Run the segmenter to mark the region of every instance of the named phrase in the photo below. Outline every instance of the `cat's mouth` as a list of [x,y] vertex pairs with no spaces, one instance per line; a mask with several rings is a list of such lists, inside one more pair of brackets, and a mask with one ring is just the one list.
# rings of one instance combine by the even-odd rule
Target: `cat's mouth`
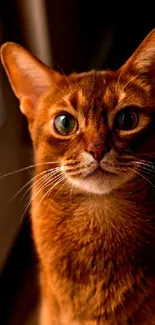
[[126,177],[122,177],[122,172],[121,174],[117,173],[117,168],[115,172],[115,170],[114,166],[102,162],[102,165],[97,164],[93,164],[96,165],[92,167],[95,167],[89,170],[88,168],[86,173],[84,172],[80,174],[82,175],[76,176],[72,175],[74,176],[69,175],[68,178],[69,182],[81,190],[86,192],[88,193],[92,193],[101,195],[106,194],[117,188],[123,183],[126,181]]
[[100,166],[99,166],[94,169],[94,170],[89,172],[81,177],[69,177],[69,181],[74,185],[83,191],[96,194],[104,194],[108,193],[113,189],[117,187],[118,187],[119,180],[118,179],[118,175],[112,171],[110,171],[105,168],[105,169]]

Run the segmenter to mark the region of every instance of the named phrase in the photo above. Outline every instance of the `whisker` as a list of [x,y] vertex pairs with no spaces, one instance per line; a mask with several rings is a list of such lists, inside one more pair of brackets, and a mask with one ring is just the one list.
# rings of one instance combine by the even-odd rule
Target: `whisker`
[[67,184],[68,180],[66,180],[66,181],[58,190],[55,194],[53,198],[53,200],[60,191],[61,189],[62,191],[63,186]]
[[39,193],[45,185],[47,181],[46,178],[46,176],[42,182],[41,181],[40,187],[36,194],[36,195],[32,196],[34,197],[31,196],[28,200],[23,208],[22,219],[23,217],[31,204],[32,200],[33,197],[34,199],[37,194],[39,194]]
[[55,84],[53,84],[54,86],[55,87],[61,91],[62,93],[66,95],[66,92],[58,86]]
[[140,176],[152,186],[155,188],[155,185],[146,177],[142,174],[137,171],[138,170],[132,169],[134,172]]
[[27,203],[25,208],[24,209],[23,214],[22,212],[22,216],[21,218],[23,218],[23,217],[25,214],[25,213],[29,207],[31,203],[38,194],[43,190],[53,181],[57,181],[57,178],[58,180],[60,176],[62,177],[62,175],[58,175],[57,175],[53,178],[55,179],[51,179],[49,176],[49,178],[46,182],[46,178],[43,183],[42,185],[41,183],[41,186],[37,192],[31,197],[30,198],[30,199]]
[[[26,205],[31,199],[29,198],[30,196],[31,191],[32,193],[33,183],[25,192],[21,198],[20,200],[20,204],[25,197],[26,197]],[[49,175],[45,175],[43,176],[42,177],[42,178],[36,181],[37,185],[42,186],[46,180],[48,176]]]
[[150,169],[143,167],[141,167],[140,170],[143,174],[144,173],[149,176],[154,177],[155,175],[155,171],[153,171]]
[[143,73],[141,72],[139,73],[135,76],[130,79],[121,90],[120,93],[119,97],[122,93],[123,93],[124,89],[134,80]]
[[118,78],[115,88],[115,95],[116,95],[118,87],[119,82],[124,71],[123,69],[122,69],[118,77]]
[[59,162],[43,162],[45,163],[41,163],[28,166],[17,170],[12,172],[10,172],[6,174],[0,176],[0,180],[1,179],[8,176],[15,174],[19,172],[21,172],[35,167],[38,166],[49,164],[55,164]]
[[53,178],[50,177],[54,175],[52,175],[49,173],[47,174],[49,175],[46,174],[41,182],[41,185],[40,183],[38,187],[38,183],[37,186],[39,189],[30,199],[32,202],[34,198],[39,194],[40,190],[44,190],[48,185],[56,180],[61,176],[60,174],[56,175],[53,176],[55,177]]
[[139,171],[141,171],[141,173],[149,177],[150,178],[154,178],[155,177],[155,173],[151,173],[153,172],[151,170],[143,169],[143,168]]
[[[54,199],[58,193],[68,181],[67,179],[66,181],[58,190],[55,194],[54,197],[51,198]],[[50,191],[47,196],[48,198],[50,193]],[[65,179],[65,178],[64,177],[64,179]],[[62,181],[63,181],[63,180],[62,179]],[[51,200],[50,201],[51,203]],[[49,207],[49,204],[48,205]]]
[[142,161],[135,161],[135,163],[141,165],[139,166],[144,166],[150,168],[151,170],[155,169],[155,164],[144,160],[145,161],[140,160]]
[[[45,187],[46,186],[50,184],[52,182],[58,179],[61,175],[58,171],[56,174],[52,174],[50,171],[47,176],[46,174],[47,177],[46,178],[48,179],[46,183],[44,184],[46,185],[43,185],[42,189],[41,187],[42,191]],[[40,186],[39,184],[39,186],[37,185],[39,188]],[[50,177],[53,176],[55,177]]]
[[68,79],[66,75],[63,70],[57,62],[53,59],[52,61],[56,64],[63,74],[69,86],[70,90],[71,92],[72,90],[72,89]]
[[[62,168],[60,167],[55,167],[57,168],[52,168],[48,170],[46,170],[38,174],[32,178],[23,186],[19,189],[11,199],[12,200],[16,198],[24,189],[26,187],[31,183],[37,178],[44,174],[45,174],[51,171],[51,170],[57,172]],[[38,182],[40,180],[39,178]]]
[[61,182],[63,182],[61,181],[65,179],[65,176],[63,176],[59,179],[58,180],[52,187],[52,188],[51,188],[47,191],[39,202],[36,208],[35,207],[35,211],[36,211],[38,207],[39,207],[41,203],[45,198],[53,189],[53,188]]
[[[42,184],[45,180],[45,179],[49,177],[49,174],[51,176],[50,172],[47,173],[40,178],[39,180],[35,181],[35,185],[36,185],[39,186],[37,185],[41,186]],[[22,201],[29,191],[30,192],[32,189],[34,184],[32,184],[26,191],[23,195],[21,199],[20,198],[20,203]],[[58,171],[57,171],[51,175],[53,176],[54,174],[54,176],[58,173],[60,172]]]
[[[27,186],[31,183],[39,176],[41,176],[39,175],[41,174],[37,175],[31,179],[23,186],[19,189],[11,199],[12,200],[16,198]],[[24,197],[28,192],[28,190],[29,192],[32,186],[30,186],[26,191],[22,197],[21,200],[21,202]],[[37,182],[43,179],[44,175],[40,178],[42,179],[37,180]]]

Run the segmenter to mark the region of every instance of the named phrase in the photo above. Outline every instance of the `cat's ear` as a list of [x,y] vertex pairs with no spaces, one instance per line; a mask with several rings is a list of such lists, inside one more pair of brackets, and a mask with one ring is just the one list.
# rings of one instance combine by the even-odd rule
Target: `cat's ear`
[[9,79],[10,83],[15,94],[18,100],[19,98],[21,111],[26,115],[29,120],[31,120],[35,117],[38,101],[43,94],[49,91],[52,86],[54,80],[55,84],[58,78],[59,80],[60,75],[49,68],[32,55],[22,47],[20,45],[13,43],[5,43],[1,48],[1,57],[2,63],[5,69]]
[[132,74],[135,74],[144,77],[142,76],[149,77],[153,77],[155,81],[155,29],[153,29],[146,37],[133,54],[127,61],[122,68],[124,71],[129,71],[129,69]]

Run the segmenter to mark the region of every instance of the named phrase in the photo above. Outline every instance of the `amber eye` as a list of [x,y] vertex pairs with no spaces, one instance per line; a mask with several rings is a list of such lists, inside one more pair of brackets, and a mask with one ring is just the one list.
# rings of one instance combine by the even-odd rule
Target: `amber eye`
[[57,132],[63,135],[69,135],[73,133],[73,132],[77,130],[77,121],[72,115],[68,114],[61,114],[63,115],[58,115],[54,120],[54,126]]
[[139,114],[133,109],[123,109],[122,111],[117,114],[115,121],[115,127],[117,130],[121,130],[128,131],[133,129],[137,127],[139,120]]

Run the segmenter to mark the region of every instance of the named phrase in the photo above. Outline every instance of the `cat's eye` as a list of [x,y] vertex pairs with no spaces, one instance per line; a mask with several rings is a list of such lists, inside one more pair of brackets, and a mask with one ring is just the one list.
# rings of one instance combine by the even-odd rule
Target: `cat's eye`
[[71,134],[77,130],[77,120],[70,114],[65,114],[67,113],[59,115],[54,119],[54,126],[56,131],[61,134],[66,136]]
[[137,127],[138,125],[139,119],[139,115],[136,111],[136,110],[129,108],[130,109],[126,109],[128,108],[124,109],[117,114],[115,121],[115,127],[117,130],[128,131],[133,129]]

